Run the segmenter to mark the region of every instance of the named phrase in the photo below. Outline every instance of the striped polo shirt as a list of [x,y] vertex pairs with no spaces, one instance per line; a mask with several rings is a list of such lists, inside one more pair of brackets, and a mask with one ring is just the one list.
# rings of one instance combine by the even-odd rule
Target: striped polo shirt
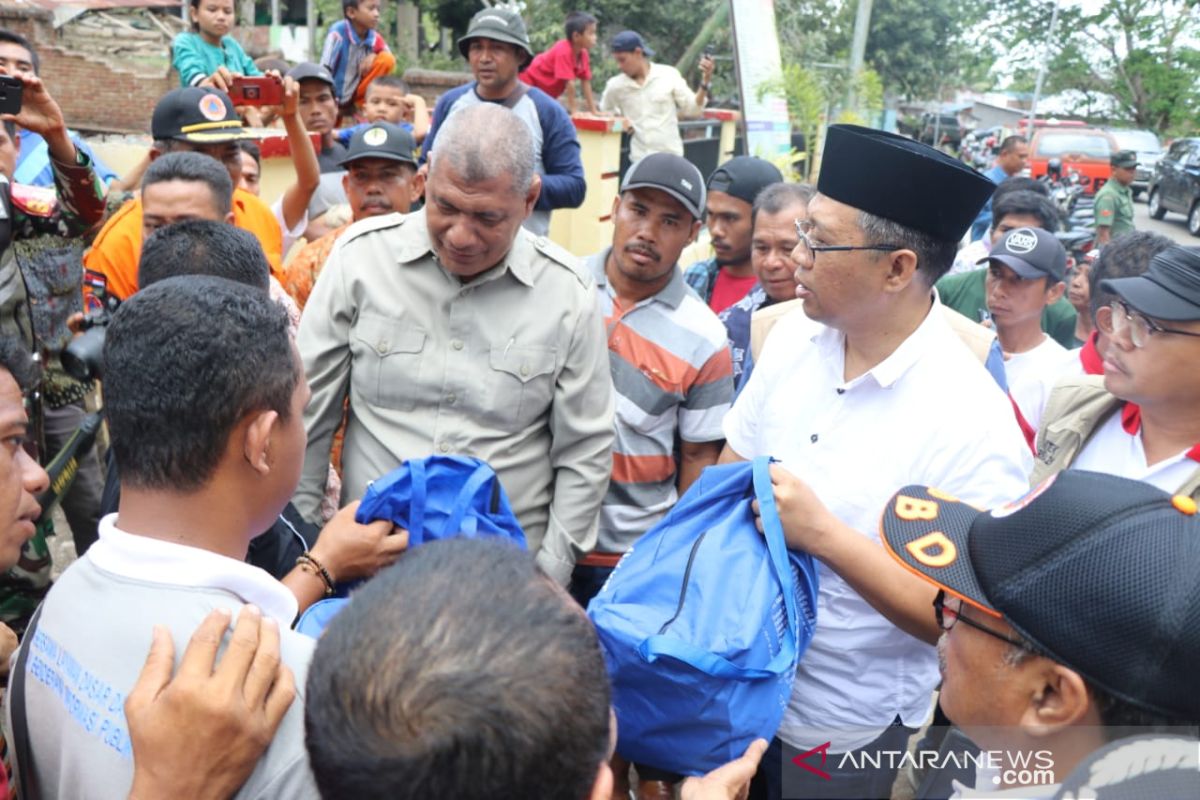
[[671,281],[659,293],[625,309],[606,279],[605,266],[610,248],[587,260],[597,286],[597,298],[606,326],[616,405],[612,479],[600,513],[598,552],[624,552],[676,503],[676,439],[688,442],[710,442],[724,439],[722,423],[733,397],[732,369],[725,328],[704,302],[685,284],[681,270],[676,269]]

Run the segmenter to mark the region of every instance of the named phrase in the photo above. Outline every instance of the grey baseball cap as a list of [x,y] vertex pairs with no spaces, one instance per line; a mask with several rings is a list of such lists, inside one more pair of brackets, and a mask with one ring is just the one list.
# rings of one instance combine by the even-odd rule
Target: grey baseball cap
[[988,257],[976,263],[982,264],[996,262],[1007,266],[1023,279],[1050,277],[1054,282],[1064,281],[1067,257],[1065,249],[1053,234],[1040,228],[1022,227],[1008,232],[993,248]]
[[654,153],[646,156],[630,166],[621,185],[621,193],[632,189],[649,188],[660,190],[675,198],[698,220],[702,217],[706,202],[706,192],[703,177],[698,168],[682,157],[668,153]]
[[458,49],[464,58],[468,57],[470,39],[484,38],[515,45],[525,53],[525,63],[531,61],[534,56],[524,21],[516,11],[505,7],[494,7],[481,10],[472,19],[465,35],[458,40]]

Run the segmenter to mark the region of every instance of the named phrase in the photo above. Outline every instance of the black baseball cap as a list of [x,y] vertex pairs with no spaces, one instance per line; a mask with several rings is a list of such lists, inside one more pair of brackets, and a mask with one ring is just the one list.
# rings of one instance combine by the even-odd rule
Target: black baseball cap
[[1172,246],[1154,256],[1145,273],[1139,276],[1101,280],[1101,288],[1116,294],[1132,308],[1150,317],[1171,321],[1190,321],[1200,319],[1200,247]]
[[311,62],[302,62],[294,67],[286,74],[298,83],[305,80],[318,80],[323,82],[336,89],[336,85],[333,76],[325,66]]
[[483,9],[472,18],[466,34],[457,41],[458,49],[464,58],[468,57],[470,39],[485,38],[514,45],[524,52],[525,56],[523,64],[532,60],[534,56],[525,24],[520,14],[510,8],[497,6]]
[[1138,166],[1138,156],[1135,150],[1120,150],[1111,156],[1110,163],[1111,167],[1126,168],[1132,168]]
[[1063,246],[1053,234],[1041,228],[1022,227],[1009,231],[993,248],[988,257],[976,263],[998,262],[1007,266],[1023,279],[1033,279],[1049,277],[1056,282],[1063,281],[1065,277],[1067,255]]
[[220,90],[201,87],[183,87],[170,90],[158,100],[152,115],[151,126],[152,138],[157,141],[176,140],[198,143],[220,143],[248,137],[229,96]]
[[630,189],[649,188],[660,190],[677,199],[696,220],[702,217],[706,201],[706,194],[703,177],[697,167],[682,157],[668,153],[653,153],[642,158],[628,168],[620,189],[622,194]]
[[413,154],[414,146],[414,139],[408,132],[393,124],[381,121],[372,124],[354,134],[351,139],[345,156],[339,161],[339,165],[344,166],[354,161],[365,158],[375,158],[409,163],[416,166],[417,162]]
[[995,184],[976,170],[932,147],[898,135],[859,126],[839,124],[828,127],[818,181],[817,192],[851,207],[925,233],[943,242],[958,242],[996,189]]
[[707,186],[708,191],[719,191],[730,195],[752,205],[760,191],[770,185],[782,182],[783,177],[779,169],[770,162],[753,156],[739,156],[730,159],[716,169],[709,178]]
[[612,39],[610,46],[611,52],[632,52],[640,48],[646,57],[650,58],[655,55],[655,51],[647,45],[640,34],[634,31],[627,30],[619,33]]
[[1087,681],[1139,708],[1184,721],[1200,720],[1200,691],[1196,691],[1196,673],[1200,660],[1200,524],[1195,500],[1185,495],[1172,496],[1144,482],[1103,474],[1068,469],[1047,480],[1020,499],[990,511],[981,510],[928,486],[907,486],[894,496],[882,513],[881,537],[885,547],[904,567],[988,615],[1004,619],[1038,651],[1081,674]]

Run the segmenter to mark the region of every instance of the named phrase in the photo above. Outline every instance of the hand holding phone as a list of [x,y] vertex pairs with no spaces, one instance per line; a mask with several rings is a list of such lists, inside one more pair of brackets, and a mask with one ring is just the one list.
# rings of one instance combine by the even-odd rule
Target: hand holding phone
[[234,106],[264,106],[283,105],[283,85],[281,79],[276,75],[265,75],[263,76],[235,76],[231,82],[229,94]]
[[24,84],[20,80],[12,76],[0,74],[0,114],[18,114],[21,110]]

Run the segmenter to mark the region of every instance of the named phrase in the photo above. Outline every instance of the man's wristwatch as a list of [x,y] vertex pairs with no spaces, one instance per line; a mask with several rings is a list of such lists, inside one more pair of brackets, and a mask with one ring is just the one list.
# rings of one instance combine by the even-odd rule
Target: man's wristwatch
[[700,84],[700,89],[709,95],[711,88],[711,82],[707,82]]

